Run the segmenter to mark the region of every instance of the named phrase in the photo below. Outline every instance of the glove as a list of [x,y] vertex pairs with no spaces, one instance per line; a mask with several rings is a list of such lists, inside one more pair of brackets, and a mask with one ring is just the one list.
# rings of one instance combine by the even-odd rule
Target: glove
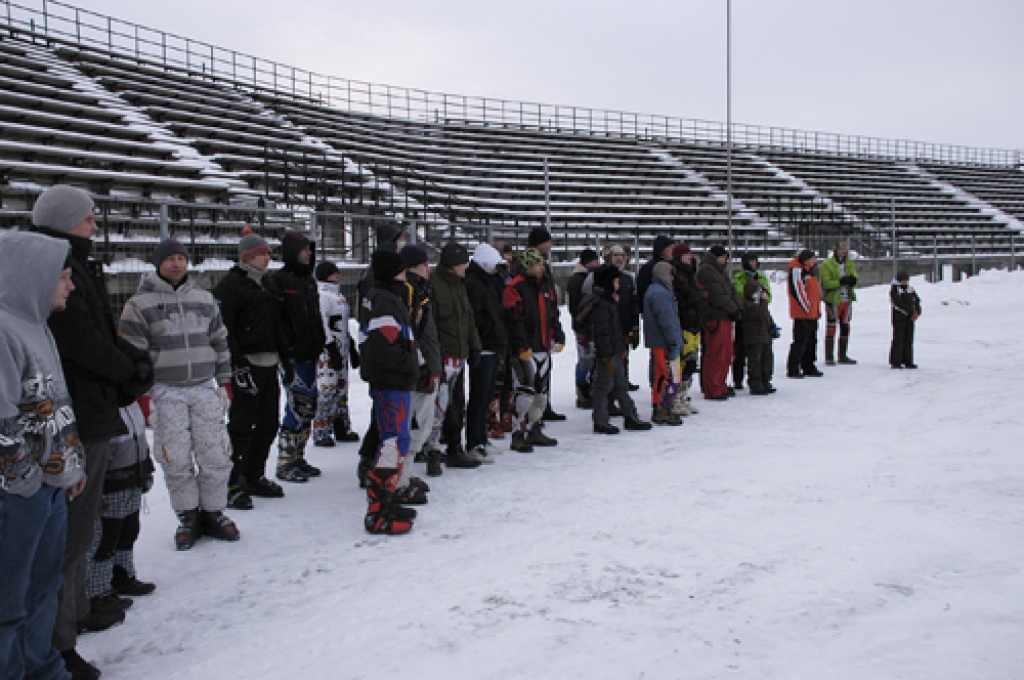
[[135,362],[135,375],[120,386],[120,391],[129,397],[128,402],[134,401],[134,397],[144,394],[149,391],[154,382],[154,378],[153,367],[148,355],[143,358]]
[[468,362],[468,366],[472,369],[476,368],[479,365],[481,357],[481,350],[471,349],[469,353]]
[[552,348],[555,353],[559,353],[562,352],[564,348],[564,344],[559,342],[555,342]]
[[781,337],[781,328],[777,325],[773,325],[772,332],[772,338],[777,339]]
[[737,309],[737,310],[730,314],[730,318],[735,322],[740,322],[742,319],[742,310]]
[[640,342],[640,335],[639,328],[635,328],[630,331],[629,336],[629,344],[632,349],[638,349]]
[[360,356],[356,344],[352,340],[351,335],[349,338],[349,360],[352,368],[357,369],[360,367]]
[[282,378],[283,384],[287,387],[289,386],[294,382],[295,378],[294,364],[291,360],[281,359],[281,366]]
[[328,365],[332,370],[339,371],[343,370],[345,366],[344,358],[342,357],[341,353],[336,344],[333,342],[327,345]]
[[614,357],[607,357],[602,359],[602,365],[603,371],[605,376],[609,377],[613,377],[615,373],[615,364]]
[[225,382],[220,385],[217,390],[221,408],[224,414],[227,414],[229,410],[231,401],[231,386],[230,382]]
[[233,392],[237,390],[256,397],[259,393],[258,388],[251,374],[251,366],[248,361],[243,360],[241,363],[235,365],[232,371],[231,386],[231,395],[233,400]]
[[851,275],[847,275],[840,278],[840,285],[847,286],[851,287],[856,286],[858,280],[856,276]]
[[532,358],[533,353],[531,349],[524,349],[519,351],[518,358],[522,360],[528,360]]

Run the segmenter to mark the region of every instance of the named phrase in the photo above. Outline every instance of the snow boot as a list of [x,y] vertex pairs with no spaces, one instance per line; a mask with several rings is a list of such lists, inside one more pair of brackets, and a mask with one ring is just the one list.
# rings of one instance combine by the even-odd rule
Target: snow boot
[[542,424],[539,422],[532,425],[526,437],[526,442],[532,446],[550,447],[557,446],[558,442],[555,438],[548,437],[542,430]]
[[652,422],[659,425],[678,426],[683,424],[681,417],[665,407],[660,405],[655,407],[653,411]]
[[310,464],[302,455],[294,461],[295,466],[305,474],[309,478],[321,476],[322,472],[319,468]]
[[128,596],[144,596],[153,592],[157,586],[153,583],[140,581],[134,576],[130,576],[128,572],[122,565],[114,565],[113,570],[113,576],[111,580],[111,584],[114,589],[119,595]]
[[220,540],[229,541],[238,541],[240,538],[240,533],[237,527],[233,521],[221,511],[202,511],[200,514],[200,524],[203,535]]
[[304,473],[294,460],[284,465],[279,465],[276,472],[276,477],[283,481],[298,483],[309,482],[309,476]]
[[576,407],[585,410],[590,410],[593,408],[593,404],[590,387],[585,387],[577,385],[576,388]]
[[395,499],[395,488],[399,475],[399,470],[395,468],[376,468],[367,471],[367,491],[368,507],[364,520],[364,527],[368,533],[394,535],[407,533],[412,527],[412,522],[408,519],[400,519],[395,509],[400,508]]
[[445,456],[445,466],[451,468],[459,468],[470,469],[479,467],[482,463],[474,456],[469,455],[467,451],[463,448],[461,444],[455,444],[448,446]]
[[511,450],[528,453],[533,451],[533,447],[527,440],[527,431],[520,429],[513,432],[511,440]]
[[347,418],[336,418],[333,423],[334,436],[335,442],[359,442],[361,437],[351,429],[351,424]]
[[183,511],[178,513],[179,525],[175,534],[175,542],[177,550],[188,550],[192,548],[201,535],[199,519],[199,508]]
[[825,341],[825,359],[826,365],[834,366],[836,364],[835,357],[835,336],[826,336]]
[[856,365],[857,361],[848,356],[848,351],[849,337],[845,338],[840,338],[839,343],[839,358],[838,363],[848,365]]
[[552,408],[549,401],[546,406],[542,417],[542,421],[555,422],[566,421],[568,417],[564,414],[556,413]]
[[98,680],[101,676],[101,671],[97,668],[82,658],[78,653],[74,647],[69,650],[60,652],[64,662],[65,668],[71,675],[72,680]]
[[620,430],[617,426],[610,424],[599,424],[595,423],[593,426],[593,431],[598,434],[613,435],[619,434]]
[[427,467],[427,475],[433,477],[441,476],[443,474],[442,459],[444,455],[442,451],[435,449],[430,449],[427,453],[426,459]]
[[652,423],[641,420],[639,414],[634,410],[633,414],[625,417],[624,422],[624,428],[628,431],[644,431],[652,429]]
[[395,496],[395,502],[402,505],[424,505],[428,503],[428,499],[425,490],[411,483],[408,486],[397,488]]
[[126,612],[133,604],[133,600],[128,597],[121,597],[113,590],[107,594],[89,599],[90,612],[102,613],[104,614],[109,613]]
[[246,491],[249,496],[265,498],[280,498],[284,496],[284,489],[278,484],[270,480],[264,476],[262,476],[255,481],[250,481],[244,478],[240,478],[239,486]]
[[254,504],[250,495],[238,485],[230,485],[228,488],[227,501],[227,505],[233,509],[250,510],[254,508]]
[[319,447],[330,448],[336,446],[336,441],[330,435],[314,440],[314,446]]

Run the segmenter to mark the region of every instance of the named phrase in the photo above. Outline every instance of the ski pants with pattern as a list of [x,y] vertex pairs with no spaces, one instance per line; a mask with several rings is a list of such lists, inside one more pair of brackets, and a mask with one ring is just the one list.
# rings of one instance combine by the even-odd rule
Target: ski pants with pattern
[[304,456],[305,445],[310,435],[312,421],[317,412],[316,361],[294,361],[294,378],[291,383],[284,385],[287,403],[278,438],[278,469],[289,466],[295,460]]
[[315,417],[312,424],[312,436],[314,441],[334,435],[334,420],[340,420],[346,431],[351,429],[348,404],[349,370],[347,363],[340,369],[335,369],[330,366],[330,358],[326,349],[321,355],[317,363],[316,384],[317,389]]
[[529,358],[512,357],[515,396],[516,418],[518,429],[527,430],[532,424],[540,422],[548,402],[548,390],[550,383],[551,357],[548,352],[536,352]]

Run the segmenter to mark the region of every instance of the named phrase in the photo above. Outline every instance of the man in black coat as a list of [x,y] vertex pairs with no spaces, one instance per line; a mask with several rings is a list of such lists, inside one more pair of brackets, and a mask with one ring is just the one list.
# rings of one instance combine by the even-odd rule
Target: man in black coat
[[283,267],[267,277],[266,288],[273,293],[278,305],[282,340],[281,355],[281,367],[283,383],[288,401],[278,438],[279,449],[276,474],[279,479],[292,482],[307,482],[310,477],[319,476],[322,472],[304,459],[305,446],[310,436],[312,420],[316,411],[316,363],[326,344],[326,337],[319,306],[319,293],[313,274],[315,263],[315,243],[298,232],[287,232],[282,239],[282,253]]
[[[576,327],[575,321],[573,321],[573,329],[576,335],[577,351],[577,362],[575,370],[576,396],[576,408],[589,409],[593,407],[591,394],[593,378],[594,358],[585,331]],[[588,248],[580,252],[579,260],[567,284],[568,307],[571,319],[575,320],[579,311],[580,303],[584,297],[583,289],[585,281],[600,264],[600,259],[595,251]]]
[[[643,305],[643,297],[638,295],[636,277],[626,268],[627,258],[625,247],[616,244],[606,248],[605,263],[613,265],[619,270],[618,279],[618,299],[617,303],[620,323],[624,334],[624,341],[633,349],[639,348],[640,338],[640,318]],[[630,372],[629,352],[624,355],[624,370],[629,391],[635,391],[640,388],[630,380]]]
[[228,429],[232,444],[232,468],[228,490],[228,506],[237,509],[249,509],[253,507],[251,496],[268,497],[283,497],[283,488],[265,477],[266,463],[279,426],[279,388],[277,370],[281,357],[279,347],[282,341],[280,334],[279,312],[275,298],[263,285],[271,258],[271,250],[266,241],[255,233],[245,233],[239,243],[238,262],[212,291],[219,303],[222,319],[227,330],[232,366],[232,393]]
[[637,277],[637,288],[636,293],[639,300],[643,300],[647,290],[653,279],[653,269],[656,264],[661,261],[667,261],[671,259],[671,254],[674,243],[670,237],[664,235],[660,235],[655,238],[653,246],[651,258],[641,267]]
[[93,237],[98,231],[93,212],[94,203],[86,192],[66,184],[48,188],[39,196],[33,209],[32,218],[35,231],[71,242],[72,290],[64,310],[51,314],[48,323],[55,339],[85,450],[87,482],[84,491],[68,504],[68,520],[59,609],[53,636],[54,646],[62,653],[69,668],[85,663],[75,650],[77,628],[103,629],[123,620],[127,603],[112,603],[108,609],[93,609],[86,594],[85,577],[95,524],[101,512],[102,486],[111,454],[111,439],[128,433],[119,413],[119,405],[129,403],[152,386],[153,370],[148,354],[139,351],[118,336],[100,262],[91,259]]

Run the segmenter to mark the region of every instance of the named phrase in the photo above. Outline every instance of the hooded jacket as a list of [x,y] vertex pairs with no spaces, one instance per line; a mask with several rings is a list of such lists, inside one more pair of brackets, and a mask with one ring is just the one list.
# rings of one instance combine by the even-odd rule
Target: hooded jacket
[[702,256],[697,273],[697,279],[707,292],[707,304],[706,321],[711,321],[725,319],[732,317],[734,313],[742,309],[742,299],[728,278],[725,264],[719,262],[715,255],[709,251]]
[[667,247],[673,244],[672,238],[664,235],[659,235],[654,240],[652,256],[641,268],[638,274],[636,284],[636,292],[638,299],[642,301],[645,297],[648,286],[651,284],[653,277],[653,269],[656,264],[663,260],[662,253]]
[[430,279],[434,294],[435,308],[437,312],[436,322],[438,335],[445,357],[463,359],[468,358],[471,351],[481,351],[480,339],[478,335],[471,304],[467,295],[464,279],[457,276],[450,268],[439,265],[433,269]]
[[[303,235],[295,232],[287,232],[282,239],[282,259],[284,266],[266,277],[265,285],[278,300],[283,343],[282,354],[285,359],[314,362],[318,359],[326,344],[326,338],[319,308],[319,293],[312,273],[315,266],[315,243]],[[307,244],[311,251],[309,264],[303,264],[298,261],[298,255]]]
[[681,329],[694,333],[700,332],[705,318],[707,293],[697,281],[694,266],[679,260],[672,260],[672,265],[674,270],[673,287],[678,306]]
[[623,355],[627,351],[621,322],[619,318],[619,308],[612,292],[595,285],[581,302],[579,314],[583,317],[580,322],[586,329],[585,336],[594,349],[595,356],[600,359]]
[[771,344],[773,338],[774,321],[769,310],[769,302],[770,298],[759,281],[752,279],[745,284],[742,326],[743,345]]
[[792,258],[788,266],[788,283],[790,315],[792,319],[816,320],[820,318],[821,312],[821,290],[818,279],[812,274],[812,267],[796,258]]
[[67,242],[37,234],[12,231],[0,234],[0,490],[23,497],[33,496],[43,483],[68,489],[84,477],[84,448],[79,438],[70,394],[65,383],[55,341],[47,325],[56,286],[69,251]]
[[227,330],[222,320],[216,299],[207,291],[193,284],[187,276],[176,288],[155,272],[149,272],[143,276],[137,292],[126,303],[122,312],[120,330],[124,338],[137,348],[148,352],[153,361],[155,381],[162,384],[177,386],[196,386],[213,379],[222,384],[231,381],[231,358],[227,340]]
[[498,274],[489,274],[473,260],[467,269],[465,281],[465,286],[475,322],[477,332],[482,350],[497,353],[505,353],[508,345],[508,334],[505,325],[504,311],[501,302],[502,288]]
[[672,291],[667,288],[663,282],[655,278],[647,290],[644,300],[644,345],[649,348],[666,348],[670,346],[683,347],[683,339],[677,303]]
[[373,389],[384,390],[411,391],[416,388],[419,374],[418,353],[411,326],[409,307],[412,291],[408,283],[396,280],[384,281],[377,279],[362,302],[359,312],[360,335],[359,339],[360,365],[360,376]]
[[826,303],[836,305],[843,302],[844,288],[848,302],[856,301],[856,294],[853,286],[843,286],[839,280],[846,275],[857,277],[856,270],[854,263],[848,256],[841,263],[837,258],[834,254],[819,265],[820,282],[823,293],[823,298]]

